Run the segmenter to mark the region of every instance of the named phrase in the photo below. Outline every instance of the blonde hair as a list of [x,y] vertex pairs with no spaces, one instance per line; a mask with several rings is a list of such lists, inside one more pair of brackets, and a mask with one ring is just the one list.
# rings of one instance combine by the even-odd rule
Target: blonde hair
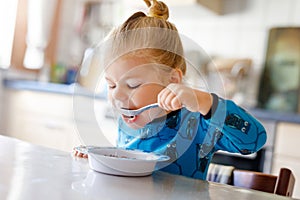
[[146,58],[148,60],[168,66],[172,68],[181,70],[184,75],[186,71],[186,64],[183,53],[183,46],[178,32],[174,24],[173,24],[168,21],[169,15],[169,11],[167,5],[161,1],[153,0],[144,0],[149,9],[148,15],[142,12],[136,12],[131,16],[119,27],[113,30],[110,35],[111,40],[111,49],[107,50],[110,55],[110,59],[117,59],[118,57],[126,55]]

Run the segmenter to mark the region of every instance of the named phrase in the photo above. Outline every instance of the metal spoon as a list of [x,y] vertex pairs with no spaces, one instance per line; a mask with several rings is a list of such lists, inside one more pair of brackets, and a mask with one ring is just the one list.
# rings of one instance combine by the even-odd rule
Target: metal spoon
[[128,116],[135,116],[141,113],[146,110],[150,109],[151,108],[158,107],[158,103],[152,103],[154,104],[150,104],[146,106],[142,107],[138,109],[133,110],[122,108],[118,109],[118,112],[121,114]]

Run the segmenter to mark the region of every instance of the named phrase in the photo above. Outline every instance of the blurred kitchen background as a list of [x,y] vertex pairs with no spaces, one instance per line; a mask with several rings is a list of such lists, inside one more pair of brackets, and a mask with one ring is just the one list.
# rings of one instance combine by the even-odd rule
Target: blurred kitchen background
[[[71,152],[73,146],[84,143],[99,145],[108,145],[114,142],[116,127],[112,114],[105,100],[105,92],[96,97],[97,101],[90,106],[76,106],[84,102],[92,102],[88,99],[94,96],[89,87],[97,81],[96,73],[92,72],[78,80],[78,75],[85,54],[102,39],[112,28],[121,23],[135,11],[141,10],[147,12],[143,0],[12,0],[8,1],[0,0],[0,87],[0,133],[37,144]],[[220,95],[234,100],[263,122],[268,132],[268,141],[262,151],[248,157],[228,154],[222,151],[215,156],[215,162],[236,165],[236,167],[278,174],[280,167],[290,167],[296,175],[296,179],[300,180],[300,156],[297,146],[300,140],[299,90],[300,80],[300,0],[271,0],[267,1],[255,0],[165,0],[170,9],[170,21],[175,24],[182,35],[189,38],[201,47],[205,53],[206,57],[188,46],[185,55],[199,66],[206,76],[211,89]],[[109,133],[107,137],[94,136],[100,126],[103,132]],[[300,198],[300,181],[297,181],[294,196]],[[220,75],[222,78],[223,90],[214,84]],[[81,92],[74,98],[75,89]],[[73,83],[77,81],[79,85]],[[92,139],[88,139],[91,134]]]

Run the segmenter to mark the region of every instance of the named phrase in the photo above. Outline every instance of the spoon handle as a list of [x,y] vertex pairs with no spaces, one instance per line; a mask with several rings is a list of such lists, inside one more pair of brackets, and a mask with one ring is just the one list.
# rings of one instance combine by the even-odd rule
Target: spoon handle
[[125,109],[119,109],[119,113],[120,113],[127,116],[134,116],[139,114],[146,110],[150,109],[151,108],[158,107],[158,103],[153,103],[135,110]]

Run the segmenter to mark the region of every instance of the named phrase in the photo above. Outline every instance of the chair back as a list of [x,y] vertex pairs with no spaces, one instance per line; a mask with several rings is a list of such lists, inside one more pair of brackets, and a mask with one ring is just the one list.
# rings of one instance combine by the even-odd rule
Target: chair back
[[252,171],[242,170],[235,169],[233,172],[233,185],[239,187],[257,190],[266,192],[273,193],[284,196],[287,196],[292,197],[295,181],[295,179],[293,174],[291,170],[286,168],[281,168],[280,171],[279,176],[257,172]]
[[286,168],[281,168],[280,171],[279,175],[277,179],[277,183],[275,187],[275,192],[273,193],[285,196],[287,196],[291,197],[293,193],[295,182],[295,177],[291,170]]

